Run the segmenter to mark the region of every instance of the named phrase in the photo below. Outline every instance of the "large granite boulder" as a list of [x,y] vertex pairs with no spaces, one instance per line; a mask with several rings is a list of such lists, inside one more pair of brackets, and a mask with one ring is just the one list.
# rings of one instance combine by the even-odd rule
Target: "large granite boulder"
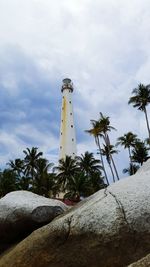
[[148,254],[148,255],[134,263],[128,266],[129,267],[150,267],[150,254]]
[[0,252],[1,252],[13,243],[18,241],[22,239],[28,235],[34,230],[50,222],[57,216],[64,212],[68,208],[65,204],[60,201],[46,198],[27,191],[17,191],[6,194],[6,196],[0,199]]
[[105,189],[98,192],[64,214],[56,218],[49,224],[33,232],[33,233],[0,259],[0,267],[78,267],[121,267],[126,266],[150,253],[150,169],[150,161],[148,161],[137,174],[121,180]]

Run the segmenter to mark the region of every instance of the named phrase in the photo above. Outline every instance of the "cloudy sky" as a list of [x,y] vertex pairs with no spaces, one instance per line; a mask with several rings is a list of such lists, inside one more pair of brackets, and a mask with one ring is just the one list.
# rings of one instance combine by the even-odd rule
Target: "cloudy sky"
[[[115,143],[117,137],[131,130],[143,138],[147,137],[144,115],[127,104],[132,91],[140,82],[146,84],[150,83],[150,0],[144,0],[37,0],[0,0],[0,129],[0,165],[3,166],[10,159],[22,156],[22,150],[28,147],[37,146],[50,161],[57,162],[58,156],[61,98],[60,90],[63,78],[70,77],[74,84],[74,92],[73,97],[78,150],[78,154],[82,153],[87,150],[96,153],[95,141],[83,131],[90,128],[90,119],[98,119],[100,111],[110,117],[111,124],[118,130],[111,134],[112,143]],[[115,159],[121,174],[121,169],[128,166],[127,153],[121,152]]]

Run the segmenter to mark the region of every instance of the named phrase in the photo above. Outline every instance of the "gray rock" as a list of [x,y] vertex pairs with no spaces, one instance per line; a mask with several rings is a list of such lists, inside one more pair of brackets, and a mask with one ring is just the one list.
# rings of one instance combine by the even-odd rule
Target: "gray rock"
[[65,204],[60,201],[43,197],[27,191],[16,191],[8,194],[0,200],[0,251],[2,251],[8,247],[9,245],[22,239],[32,232],[34,230],[50,222],[57,216],[63,213],[67,208]]
[[135,262],[128,266],[129,267],[149,267],[150,265],[150,254],[147,255],[143,258],[139,260],[136,262]]
[[0,267],[63,267],[124,267],[150,253],[150,169],[150,159],[141,169],[138,173],[111,185],[106,189],[99,191],[63,215],[58,217],[49,224],[35,231],[28,237],[20,243],[10,252],[2,257],[0,261]]

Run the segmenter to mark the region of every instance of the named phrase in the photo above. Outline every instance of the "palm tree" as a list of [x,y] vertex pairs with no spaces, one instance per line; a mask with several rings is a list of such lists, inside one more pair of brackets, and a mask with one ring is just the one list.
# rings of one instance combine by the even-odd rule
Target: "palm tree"
[[148,161],[146,160],[150,158],[148,154],[150,148],[146,147],[145,143],[142,141],[137,141],[132,151],[132,158],[133,162],[136,162],[140,164],[141,165],[144,163],[142,162]]
[[110,159],[112,162],[117,179],[119,180],[119,177],[117,169],[113,159],[112,155],[109,151],[110,145],[110,139],[108,133],[108,132],[112,130],[117,130],[112,126],[110,124],[110,120],[108,116],[104,116],[101,111],[100,113],[99,126],[99,130],[101,134],[101,136],[102,136],[107,147],[110,158]]
[[113,182],[115,182],[115,177],[112,166],[111,167],[112,158],[112,154],[118,153],[118,152],[115,148],[114,150],[114,146],[112,145],[103,145],[102,154],[103,155],[105,156],[111,171],[113,179]]
[[34,192],[41,195],[48,196],[49,196],[49,191],[53,188],[50,188],[50,182],[49,169],[53,167],[54,164],[53,163],[49,163],[47,159],[43,158],[38,158],[36,162],[36,172],[34,184]]
[[98,172],[92,173],[94,174],[90,177],[89,177],[83,173],[85,172],[79,172],[73,179],[71,183],[69,184],[68,191],[65,195],[64,198],[68,198],[74,201],[80,201],[81,196],[83,197],[87,197],[99,190],[105,188],[107,185],[104,184],[103,179]]
[[78,172],[78,167],[76,163],[76,159],[72,159],[70,156],[66,156],[66,158],[64,159],[60,159],[59,161],[59,165],[55,167],[54,166],[54,171],[57,171],[57,175],[56,176],[57,180],[57,184],[59,184],[62,191],[65,192],[67,190],[68,190],[70,184],[74,178],[75,176]]
[[91,120],[92,128],[90,130],[86,130],[84,131],[88,133],[93,136],[94,136],[95,142],[98,147],[100,156],[103,169],[104,174],[107,184],[108,186],[109,184],[109,183],[107,175],[105,168],[103,159],[101,151],[101,147],[99,138],[100,134],[101,136],[100,129],[99,121],[93,120]]
[[76,157],[77,161],[77,165],[79,166],[80,173],[84,173],[82,174],[86,177],[87,185],[85,185],[86,193],[88,188],[88,193],[89,195],[92,194],[98,190],[102,189],[103,188],[107,186],[104,183],[103,178],[101,172],[101,170],[103,170],[102,166],[100,164],[100,160],[94,158],[93,153],[85,152],[85,154],[81,154],[81,156],[80,157]]
[[30,177],[26,177],[25,172],[25,168],[24,161],[18,158],[13,161],[14,160],[10,160],[7,164],[14,173],[16,173],[18,180],[18,185],[20,190],[29,190],[31,184],[31,180]]
[[133,104],[133,107],[137,107],[140,110],[144,112],[147,126],[149,139],[150,139],[150,129],[147,113],[147,108],[146,108],[150,102],[150,85],[139,84],[137,88],[133,89],[132,94],[135,96],[133,96],[129,99],[128,104]]
[[24,161],[19,158],[15,159],[14,161],[12,160],[8,160],[10,161],[6,164],[11,168],[12,171],[13,169],[14,173],[15,171],[18,176],[19,177],[21,178],[23,174],[24,176],[24,170],[25,166],[24,165]]
[[108,136],[108,132],[112,130],[117,130],[112,126],[110,124],[110,118],[108,116],[104,116],[102,112],[100,112],[100,120],[99,118],[100,128],[101,131],[104,135],[105,143],[110,143]]
[[80,171],[81,171],[88,177],[92,176],[92,174],[96,172],[101,173],[102,168],[103,169],[100,164],[100,160],[94,158],[93,153],[88,153],[90,152],[86,151],[85,154],[81,154],[81,156],[76,157],[78,165],[80,169]]
[[31,149],[27,148],[23,152],[25,155],[24,161],[25,167],[25,171],[26,175],[30,176],[31,175],[32,182],[33,182],[35,178],[36,172],[37,160],[44,154],[41,152],[37,152],[38,148],[36,147],[32,147]]
[[88,180],[86,175],[82,172],[80,173],[79,173],[73,178],[71,183],[69,183],[68,192],[64,195],[64,199],[65,198],[75,201],[80,201],[81,196],[85,197],[89,196],[89,193],[91,189],[91,185]]
[[[117,139],[117,143],[116,144],[117,146],[120,145],[124,147],[126,149],[127,147],[129,155],[129,156],[131,167],[132,169],[132,162],[131,151],[131,147],[134,147],[136,142],[137,142],[138,138],[137,140],[137,135],[132,133],[133,132],[129,132],[125,134]],[[134,169],[132,173],[132,174],[134,173]]]

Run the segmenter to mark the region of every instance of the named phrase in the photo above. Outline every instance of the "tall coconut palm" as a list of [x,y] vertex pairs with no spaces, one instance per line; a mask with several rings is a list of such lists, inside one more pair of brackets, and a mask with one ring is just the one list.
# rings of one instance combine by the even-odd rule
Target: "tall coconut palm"
[[132,158],[133,162],[136,162],[140,164],[141,165],[144,163],[142,162],[148,161],[146,160],[150,158],[148,154],[148,153],[150,149],[150,148],[147,147],[143,141],[137,141],[132,151]]
[[[129,159],[131,166],[132,169],[132,160],[131,151],[131,147],[134,147],[136,142],[137,142],[137,135],[132,133],[133,132],[129,132],[120,137],[118,137],[116,145],[118,146],[119,145],[123,146],[126,150],[127,147],[129,155]],[[133,175],[134,171],[134,169],[132,172]]]
[[79,170],[77,165],[76,163],[76,159],[72,159],[70,156],[66,156],[66,158],[64,159],[60,159],[59,161],[59,165],[55,167],[54,168],[55,171],[57,171],[57,177],[56,175],[57,180],[57,184],[59,184],[61,188],[61,189],[64,193],[69,188],[69,184],[71,183],[78,171]]
[[112,164],[114,168],[114,170],[116,174],[117,179],[119,180],[119,177],[117,169],[113,159],[112,155],[109,151],[110,145],[111,145],[110,143],[110,139],[108,133],[109,132],[112,130],[117,130],[112,126],[110,124],[110,120],[108,116],[105,116],[101,113],[103,112],[100,112],[99,127],[100,133],[101,133],[103,138],[108,150],[108,152],[110,155],[110,159],[112,162]]
[[147,126],[148,134],[150,140],[150,128],[148,118],[147,112],[147,108],[145,108],[149,105],[150,101],[150,85],[139,84],[137,88],[133,89],[132,94],[135,96],[130,97],[129,102],[128,100],[128,104],[133,104],[133,107],[137,107],[140,110],[144,112]]
[[103,132],[105,141],[105,143],[110,143],[108,136],[108,132],[112,130],[117,130],[112,126],[110,124],[110,118],[108,116],[104,116],[102,112],[100,112],[100,116],[99,120],[101,132]]
[[101,136],[100,129],[99,121],[93,120],[91,120],[92,128],[89,130],[85,130],[85,132],[86,132],[93,136],[95,140],[95,142],[98,147],[100,156],[103,169],[104,174],[107,184],[108,186],[109,184],[109,183],[107,175],[105,168],[103,159],[101,151],[101,147],[99,138],[100,134]]
[[78,165],[80,169],[80,171],[81,171],[88,177],[92,176],[92,174],[96,172],[101,173],[102,168],[103,169],[101,165],[100,164],[100,160],[94,158],[93,153],[89,153],[87,150],[84,154],[81,154],[81,156],[76,157]]
[[31,176],[32,181],[34,181],[36,173],[36,169],[37,161],[43,154],[42,152],[38,152],[38,148],[36,147],[32,147],[31,149],[27,148],[23,152],[25,155],[24,161],[25,165],[25,171],[26,175]]
[[112,160],[112,154],[115,154],[119,152],[115,149],[114,150],[114,146],[112,145],[103,145],[102,151],[102,155],[103,155],[105,156],[111,171],[113,179],[113,182],[115,182],[115,177],[113,169],[111,164]]

